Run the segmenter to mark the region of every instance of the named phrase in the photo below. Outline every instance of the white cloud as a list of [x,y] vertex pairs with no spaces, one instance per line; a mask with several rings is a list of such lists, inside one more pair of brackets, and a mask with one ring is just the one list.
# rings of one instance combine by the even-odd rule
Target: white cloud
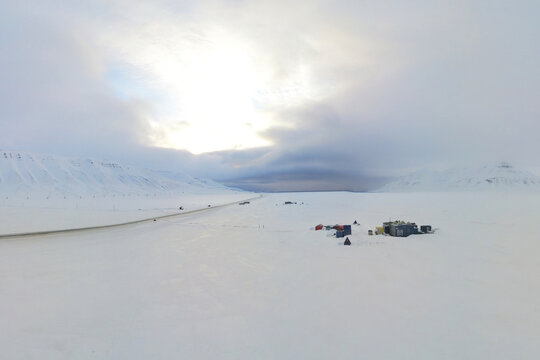
[[[32,5],[1,4],[0,43],[8,56],[0,57],[0,67],[5,75],[0,85],[0,97],[3,146],[25,150],[102,154],[155,164],[160,155],[193,171],[223,179],[264,177],[274,172],[276,182],[317,175],[327,184],[333,173],[336,178],[361,179],[387,175],[422,164],[507,160],[538,168],[539,96],[540,71],[535,61],[539,56],[539,5],[532,1],[449,2],[267,1],[100,1],[77,2],[43,1]],[[271,145],[265,148],[207,154],[195,157],[179,152],[148,148],[157,145],[201,151],[241,148]]]

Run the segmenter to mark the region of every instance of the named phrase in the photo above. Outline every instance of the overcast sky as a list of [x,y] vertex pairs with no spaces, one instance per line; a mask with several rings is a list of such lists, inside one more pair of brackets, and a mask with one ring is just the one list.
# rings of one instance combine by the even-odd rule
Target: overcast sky
[[181,171],[256,190],[373,189],[389,178],[420,168],[484,164],[506,161],[527,168],[540,169],[540,40],[540,1],[318,1],[262,0],[184,1],[94,0],[71,1],[0,1],[0,147],[13,150],[99,158],[159,169]]

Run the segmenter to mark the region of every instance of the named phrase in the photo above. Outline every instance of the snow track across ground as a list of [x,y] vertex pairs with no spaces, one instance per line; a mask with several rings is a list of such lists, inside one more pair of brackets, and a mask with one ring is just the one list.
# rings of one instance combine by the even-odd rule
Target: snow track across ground
[[[207,211],[228,206],[239,203],[239,201],[219,205],[211,207],[202,208],[183,212],[158,216],[147,218],[124,222],[112,224],[75,228],[51,230],[30,232],[26,232],[5,234],[0,234],[0,239],[6,238],[25,237],[56,234],[74,232],[88,231],[92,230],[112,228],[154,221],[160,219],[183,216]],[[245,199],[240,201],[252,201],[260,198],[261,196]]]

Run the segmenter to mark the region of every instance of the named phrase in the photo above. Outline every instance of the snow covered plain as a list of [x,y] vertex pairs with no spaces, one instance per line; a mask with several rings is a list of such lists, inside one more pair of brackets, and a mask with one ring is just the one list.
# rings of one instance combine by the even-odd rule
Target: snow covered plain
[[[175,193],[165,194],[161,193],[144,195],[145,194],[110,195],[103,197],[82,197],[76,196],[66,197],[60,196],[48,198],[34,194],[30,199],[15,197],[0,199],[0,235],[77,228],[115,224],[144,219],[188,212],[212,206],[217,206],[258,196],[256,194],[242,191],[207,191],[196,194],[189,194]],[[179,209],[180,205],[183,209]]]
[[[233,205],[198,213],[117,228],[23,238],[0,239],[0,348],[4,359],[540,359],[540,239],[534,225],[540,214],[540,194],[481,193],[365,194],[337,192],[319,193],[268,194],[246,206]],[[439,227],[435,234],[397,238],[367,235],[367,231],[391,217]],[[316,224],[352,223],[355,219],[362,225],[353,227],[350,248],[327,232],[311,230]],[[297,205],[281,205],[286,201],[296,201]]]

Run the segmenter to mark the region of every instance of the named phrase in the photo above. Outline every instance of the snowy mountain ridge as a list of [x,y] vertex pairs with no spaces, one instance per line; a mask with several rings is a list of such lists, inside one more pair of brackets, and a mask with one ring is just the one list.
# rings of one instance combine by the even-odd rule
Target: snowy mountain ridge
[[0,151],[0,194],[4,196],[43,193],[53,195],[99,195],[116,194],[120,195],[137,194],[164,194],[172,192],[203,193],[218,191],[229,191],[229,188],[210,180],[198,179],[182,173],[174,172],[161,172],[145,169],[139,169],[123,165],[116,162],[102,161],[88,158],[84,159],[65,158],[49,155],[34,154],[23,152]]
[[528,171],[517,169],[506,163],[501,163],[494,166],[485,166],[478,168],[453,168],[441,171],[431,170],[427,169],[421,170],[400,178],[384,186],[377,191],[381,192],[408,192],[441,191],[486,191],[495,190],[540,191],[540,177]]

